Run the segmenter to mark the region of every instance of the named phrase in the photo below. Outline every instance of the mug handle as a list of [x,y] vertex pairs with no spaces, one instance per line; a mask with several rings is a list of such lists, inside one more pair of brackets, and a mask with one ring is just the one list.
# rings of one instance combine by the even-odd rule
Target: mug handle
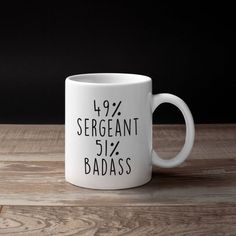
[[178,97],[174,95],[166,93],[160,93],[162,94],[153,95],[152,104],[152,112],[156,111],[155,110],[160,104],[165,103],[169,103],[175,105],[182,113],[185,121],[186,127],[186,134],[185,141],[184,145],[181,150],[176,156],[171,159],[167,160],[160,158],[158,154],[153,149],[152,156],[152,160],[153,164],[164,168],[169,168],[177,166],[184,162],[190,153],[193,146],[195,133],[194,123],[192,115],[188,107],[184,101]]

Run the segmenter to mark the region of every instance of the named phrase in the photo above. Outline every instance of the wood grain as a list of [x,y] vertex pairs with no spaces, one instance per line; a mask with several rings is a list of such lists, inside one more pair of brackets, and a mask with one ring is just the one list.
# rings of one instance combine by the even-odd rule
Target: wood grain
[[[124,190],[110,191],[100,191],[76,187],[64,181],[64,126],[58,125],[0,125],[0,235],[136,235],[235,235],[236,229],[236,125],[196,125],[196,141],[192,152],[187,161],[177,168],[167,169],[153,167],[153,180],[142,187]],[[183,144],[185,133],[184,125],[159,125],[154,127],[153,138],[153,144],[162,157],[168,158],[176,154]]]
[[223,206],[219,205],[211,206],[210,204],[200,208],[196,206],[175,206],[153,207],[61,207],[40,207],[16,206],[4,207],[0,219],[0,229],[1,234],[24,236],[31,235],[123,235],[133,235],[137,236],[150,235],[176,235],[174,236],[183,235],[215,235],[235,235],[236,229],[236,205]]
[[[0,161],[64,161],[64,125],[0,125]],[[236,158],[236,124],[227,124],[225,125],[196,125],[196,135],[195,144],[190,158],[199,159],[209,159]],[[153,129],[153,145],[162,157],[170,157],[177,153],[183,145],[185,134],[185,127],[182,125],[155,125]]]
[[73,205],[80,206],[126,206],[147,205],[180,204],[182,205],[196,203],[200,204],[211,203],[219,203],[223,202],[236,203],[236,160],[189,160],[186,164],[179,168],[168,170],[163,170],[155,169],[153,175],[152,181],[141,187],[124,190],[107,191],[86,189],[77,187],[65,182],[64,177],[64,162],[18,162],[2,162],[0,168],[0,205],[60,205],[69,206]]
[[[153,178],[151,182],[139,188],[115,191],[102,191],[79,188],[65,182],[64,177],[64,161],[61,160],[64,150],[64,130],[63,126],[9,126],[0,126],[1,140],[0,152],[2,159],[0,163],[0,205],[29,205],[98,206],[115,206],[160,205],[171,204],[176,205],[216,203],[228,202],[232,204],[236,203],[236,149],[236,125],[207,126],[203,125],[197,126],[196,141],[193,151],[189,159],[178,168],[166,169],[153,168]],[[158,143],[161,155],[168,155],[178,151],[179,146],[175,142],[181,144],[184,138],[184,131],[183,126],[155,126],[154,131],[154,145],[158,139]]]
[[42,161],[64,160],[64,125],[0,125],[0,161],[37,161],[44,160]]
[[[191,154],[189,159],[228,159],[236,159],[236,124],[211,124],[206,125],[196,125],[196,132],[194,146]],[[179,151],[182,146],[184,142],[185,134],[185,126],[181,125],[155,125],[153,128],[153,145],[155,149],[157,149],[161,156],[166,157],[171,157]]]

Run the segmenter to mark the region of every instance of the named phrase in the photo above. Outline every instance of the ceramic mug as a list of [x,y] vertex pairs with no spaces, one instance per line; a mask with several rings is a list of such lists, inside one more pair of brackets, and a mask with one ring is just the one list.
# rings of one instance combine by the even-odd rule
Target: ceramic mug
[[[111,73],[96,73],[92,74],[84,74],[71,76],[66,79],[65,86],[65,164],[65,180],[77,186],[96,189],[122,189],[134,187],[142,185],[150,181],[152,174],[152,164],[162,167],[167,168],[178,166],[188,157],[193,145],[195,132],[193,119],[190,111],[185,102],[175,95],[165,93],[152,95],[152,80],[148,76],[133,74]],[[170,103],[179,108],[183,115],[186,125],[186,135],[185,142],[182,149],[176,156],[169,160],[162,159],[152,148],[152,114],[157,107],[163,103]]]

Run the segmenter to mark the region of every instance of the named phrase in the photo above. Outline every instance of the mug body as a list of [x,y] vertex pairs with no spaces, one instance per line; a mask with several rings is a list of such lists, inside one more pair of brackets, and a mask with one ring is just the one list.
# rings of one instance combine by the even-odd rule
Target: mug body
[[146,76],[131,74],[103,73],[96,74],[86,74],[71,76],[66,79],[65,90],[65,110],[65,175],[66,181],[78,186],[97,189],[121,189],[134,187],[142,185],[146,183],[151,179],[152,167],[152,106],[151,102],[152,94],[152,86],[151,79]]

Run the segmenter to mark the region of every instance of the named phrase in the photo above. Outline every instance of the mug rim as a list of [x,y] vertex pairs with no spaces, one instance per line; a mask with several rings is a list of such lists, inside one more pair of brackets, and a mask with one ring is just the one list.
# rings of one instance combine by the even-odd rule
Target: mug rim
[[150,77],[145,75],[140,74],[126,73],[81,73],[83,74],[78,74],[72,75],[67,77],[66,80],[79,85],[87,85],[94,86],[92,85],[101,86],[119,86],[130,85],[147,83],[152,81]]

